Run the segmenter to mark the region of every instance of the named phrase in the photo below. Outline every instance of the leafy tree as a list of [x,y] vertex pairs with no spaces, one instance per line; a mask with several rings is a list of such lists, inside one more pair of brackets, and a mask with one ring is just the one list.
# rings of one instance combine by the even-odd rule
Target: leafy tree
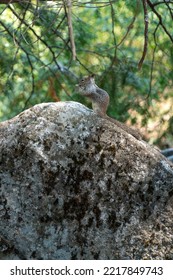
[[173,110],[172,106],[173,84],[172,72],[173,58],[173,1],[149,0],[136,0],[132,1],[108,0],[90,1],[82,0],[78,1],[72,0],[53,1],[37,0],[0,0],[0,34],[1,38],[0,53],[0,87],[1,91],[0,100],[0,116],[1,120],[7,119],[27,108],[37,103],[50,101],[69,100],[75,100],[88,104],[75,90],[75,85],[80,77],[92,73],[97,73],[97,84],[109,92],[111,99],[109,114],[122,121],[126,121],[142,128],[143,133],[153,142],[164,146],[163,141],[167,147],[171,145],[171,131]]

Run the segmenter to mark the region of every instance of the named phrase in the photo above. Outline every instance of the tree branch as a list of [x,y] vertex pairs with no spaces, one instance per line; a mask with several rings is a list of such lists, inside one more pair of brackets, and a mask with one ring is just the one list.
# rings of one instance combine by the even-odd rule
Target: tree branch
[[68,25],[69,35],[71,47],[72,55],[73,60],[76,60],[76,48],[74,38],[73,26],[72,21],[72,4],[71,0],[65,0],[64,3],[65,1],[65,5],[67,8],[66,12],[67,16]]
[[29,3],[32,1],[30,0],[0,0],[0,4],[6,4],[19,3]]
[[169,33],[167,29],[163,23],[161,15],[156,11],[155,6],[150,0],[146,0],[148,4],[153,12],[157,17],[159,19],[159,23],[160,25],[163,29],[167,35],[170,39],[173,44],[173,38],[170,33]]
[[144,33],[144,42],[143,53],[141,58],[138,64],[138,69],[140,70],[141,68],[146,55],[148,46],[148,24],[149,26],[148,15],[147,4],[146,0],[142,0],[143,4],[144,14],[144,22],[145,26]]
[[[161,4],[165,4],[165,1],[161,1],[159,2],[153,3],[153,6],[156,6]],[[173,1],[169,1],[168,4],[173,4]]]
[[126,34],[124,36],[121,40],[117,45],[118,48],[124,41],[128,35],[130,31],[133,27],[134,23],[136,19],[136,16],[134,16],[131,23],[128,25]]
[[[49,50],[52,55],[54,61],[58,69],[60,70],[60,67],[56,60],[56,57],[54,51],[52,49],[45,40],[41,38],[41,36],[37,34],[35,30],[23,19],[25,18],[21,18],[10,5],[9,8],[13,13],[20,21],[21,22],[30,30],[31,30],[33,34],[34,34],[37,39],[38,40],[42,42]],[[21,48],[21,43],[20,46]]]
[[170,13],[170,15],[173,21],[173,14],[171,9],[169,5],[169,2],[166,2],[166,0],[164,0],[164,2],[168,9]]

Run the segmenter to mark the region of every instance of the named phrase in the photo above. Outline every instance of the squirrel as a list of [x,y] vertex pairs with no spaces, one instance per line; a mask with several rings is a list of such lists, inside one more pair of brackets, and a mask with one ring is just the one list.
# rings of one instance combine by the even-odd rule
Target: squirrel
[[80,94],[87,97],[92,103],[92,107],[94,112],[101,117],[102,117],[110,121],[115,124],[122,129],[136,138],[137,139],[141,141],[142,137],[139,132],[112,118],[107,115],[106,113],[109,103],[110,98],[109,97],[108,93],[104,90],[98,87],[95,82],[95,75],[93,74],[86,77],[82,78],[76,86],[77,89]]

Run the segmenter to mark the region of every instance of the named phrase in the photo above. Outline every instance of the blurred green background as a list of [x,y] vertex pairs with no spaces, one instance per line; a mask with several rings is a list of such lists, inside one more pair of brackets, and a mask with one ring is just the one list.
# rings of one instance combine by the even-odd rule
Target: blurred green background
[[[75,91],[75,85],[80,78],[91,73],[96,73],[96,82],[99,87],[103,88],[109,93],[111,101],[108,112],[109,115],[121,121],[140,129],[147,141],[162,148],[173,146],[173,39],[173,1],[151,1],[131,0],[123,1],[71,1],[72,6],[71,14],[66,1],[43,1],[37,1],[13,3],[7,5],[0,2],[0,122],[9,119],[26,109],[38,103],[71,100],[80,102],[90,107],[90,103]],[[148,49],[141,69],[138,68],[138,64],[143,54],[145,24],[143,2],[147,3],[147,14],[149,22],[148,35]],[[72,21],[73,33],[77,56],[73,61],[68,21],[69,14]]]

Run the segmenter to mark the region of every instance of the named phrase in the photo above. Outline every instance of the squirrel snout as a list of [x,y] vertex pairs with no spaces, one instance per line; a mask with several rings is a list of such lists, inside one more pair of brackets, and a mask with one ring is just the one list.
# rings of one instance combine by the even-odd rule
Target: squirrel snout
[[78,84],[75,85],[75,90],[79,92],[80,93],[84,92],[83,91],[82,87]]

